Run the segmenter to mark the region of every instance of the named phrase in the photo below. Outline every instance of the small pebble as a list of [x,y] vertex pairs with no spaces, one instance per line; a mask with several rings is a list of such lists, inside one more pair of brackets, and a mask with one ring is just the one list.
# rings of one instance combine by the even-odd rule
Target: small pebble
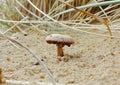
[[59,56],[58,55],[57,60],[61,61],[61,57]]
[[64,58],[63,56],[62,61],[67,62],[68,62],[69,58],[65,57]]
[[[37,62],[33,65],[40,65],[39,62]],[[42,58],[41,61],[44,61]]]
[[8,61],[10,61],[10,58],[8,57],[5,59]]
[[69,80],[68,83],[71,84],[75,83],[75,80]]
[[45,75],[44,74],[40,74],[40,79],[44,79],[45,77]]

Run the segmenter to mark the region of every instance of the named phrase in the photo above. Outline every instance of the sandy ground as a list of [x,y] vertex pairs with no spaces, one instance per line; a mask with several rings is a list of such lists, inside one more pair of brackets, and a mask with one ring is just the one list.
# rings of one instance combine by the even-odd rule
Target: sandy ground
[[[59,83],[71,84],[86,85],[120,85],[120,39],[110,38],[93,35],[78,32],[70,31],[58,32],[60,33],[69,35],[73,37],[75,41],[75,44],[70,47],[65,46],[64,48],[64,52],[65,56],[63,56],[62,61],[58,61],[57,58],[56,45],[48,44],[46,43],[45,38],[48,35],[52,33],[59,33],[56,31],[50,31],[49,34],[40,33],[35,30],[31,30],[27,31],[28,35],[26,36],[23,34],[19,32],[14,33],[10,33],[6,34],[8,35],[15,39],[20,41],[21,43],[25,45],[31,49],[44,60],[45,65],[46,64],[50,71],[53,75],[54,79]],[[2,38],[0,40],[0,66],[3,70],[4,78],[8,79],[9,80],[14,80],[35,81],[39,81],[50,82],[49,78],[45,71],[42,67],[41,65],[35,65],[33,64],[37,62],[35,58],[32,57],[32,55],[22,48],[17,45],[17,46],[9,41]],[[107,32],[103,32],[96,30],[90,30],[88,31],[102,33],[108,35]],[[119,37],[120,34],[118,30],[118,32],[114,33],[115,36]]]

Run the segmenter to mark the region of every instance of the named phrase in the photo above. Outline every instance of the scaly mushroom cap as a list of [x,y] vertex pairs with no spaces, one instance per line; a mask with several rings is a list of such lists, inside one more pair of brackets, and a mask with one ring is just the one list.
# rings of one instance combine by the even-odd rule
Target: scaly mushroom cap
[[61,44],[69,46],[74,43],[74,40],[72,39],[73,38],[67,35],[56,34],[52,34],[46,37],[46,42],[50,44]]

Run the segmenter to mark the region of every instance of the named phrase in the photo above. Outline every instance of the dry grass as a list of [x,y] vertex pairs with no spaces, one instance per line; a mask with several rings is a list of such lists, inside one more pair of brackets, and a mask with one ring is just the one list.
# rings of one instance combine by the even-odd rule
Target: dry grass
[[[99,22],[92,17],[94,16],[98,16],[103,18],[107,18],[108,21],[111,28],[111,29],[115,26],[111,27],[112,22],[113,23],[115,23],[119,21],[120,15],[119,16],[120,10],[120,6],[119,4],[103,6],[95,7],[91,7],[82,9],[83,12],[76,11],[76,10],[64,13],[61,12],[66,11],[74,7],[74,8],[80,6],[86,5],[92,3],[97,3],[97,1],[93,0],[69,0],[64,3],[59,0],[25,0],[27,1],[19,0],[11,0],[13,1],[6,0],[7,8],[8,11],[4,11],[4,15],[3,13],[4,18],[10,20],[14,20],[21,21],[23,18],[28,17],[27,19],[23,20],[24,21],[29,20],[34,21],[38,21],[39,19],[39,23],[35,24],[30,24],[32,23],[26,24],[21,26],[32,26],[33,28],[37,26],[34,25],[40,26],[42,24],[47,24],[49,27],[49,25],[56,28],[59,28],[54,25],[58,24],[62,25],[62,27],[69,28],[69,26],[72,27],[76,28],[80,28],[82,24],[82,27],[86,27],[87,26],[89,28],[88,24],[95,23],[95,24]],[[92,16],[88,15],[90,14],[82,13],[84,12],[91,13],[95,14]],[[12,26],[16,23],[10,23],[7,25]],[[51,20],[54,21],[54,24],[50,22]],[[103,25],[102,28],[104,28],[106,29]],[[61,13],[63,14],[57,15],[60,13]],[[32,3],[32,4],[30,3],[31,1]],[[36,8],[34,7],[35,5],[36,7]],[[20,27],[21,25],[21,24],[19,25]],[[44,23],[42,22],[45,21]],[[25,28],[27,27],[23,27]],[[65,4],[66,3],[68,4]]]
[[[65,4],[59,1],[62,1],[60,0],[38,0],[40,1],[36,0],[31,0],[31,1],[35,6],[46,14],[47,14],[52,17],[53,16],[63,11],[67,10],[71,8],[73,8],[68,5],[69,4]],[[116,14],[116,12],[119,8],[120,5],[110,5],[101,7],[103,9],[101,12],[101,9],[98,7],[92,7],[83,9],[84,11],[89,12],[95,14],[95,13],[99,13],[98,17],[99,16],[103,15],[102,16],[102,17],[111,16],[115,14]],[[81,12],[75,11],[71,11],[73,12],[67,12],[69,13],[62,14],[56,17],[54,17],[54,19],[59,20],[84,20],[83,22],[87,22],[91,20],[86,18],[89,18],[89,15],[87,15]],[[96,3],[95,2],[94,0],[70,0],[66,2],[75,7],[84,5],[92,3]],[[23,6],[36,15],[42,18],[42,19],[46,19],[46,17],[36,9],[27,1],[23,3]],[[35,19],[35,16],[22,7],[20,7],[20,11],[22,12],[24,16],[29,16],[30,19]],[[106,15],[105,15],[104,13],[106,13]],[[20,2],[21,3],[24,1]],[[103,14],[103,10],[104,12]],[[118,11],[117,13],[119,13]],[[105,11],[104,10],[105,9]]]

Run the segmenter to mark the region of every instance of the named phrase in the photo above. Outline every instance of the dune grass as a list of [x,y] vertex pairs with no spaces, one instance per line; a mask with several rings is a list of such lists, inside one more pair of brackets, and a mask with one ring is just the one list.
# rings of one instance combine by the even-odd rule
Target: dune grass
[[[104,25],[105,23],[106,27],[102,26],[102,29],[108,30],[109,33],[112,37],[112,33],[111,30],[113,29],[111,25],[116,22],[120,20],[119,17],[120,17],[119,12],[120,14],[119,8],[120,10],[120,4],[119,6],[120,1],[119,0],[113,1],[98,2],[95,0],[70,0],[66,1],[58,0],[24,0],[26,1],[20,0],[11,0],[13,1],[6,0],[6,8],[3,9],[5,9],[3,12],[2,16],[5,16],[0,19],[0,20],[0,21],[9,22],[11,23],[7,24],[9,23],[5,23],[11,27],[16,23],[17,20],[19,23],[23,23],[22,26],[26,26],[26,23],[30,23],[32,24],[27,24],[27,27],[29,27],[29,25],[33,27],[39,26],[42,24],[46,25],[51,28],[59,28],[54,24],[57,24],[61,26],[63,28],[69,28],[71,27],[76,28],[80,28],[84,23],[84,26],[88,26],[87,28],[89,28],[88,24],[90,25],[93,24],[95,25],[97,23],[92,23],[95,22],[99,23],[98,21],[101,21]],[[28,18],[24,20],[21,20],[27,16]],[[107,22],[103,19],[104,17],[107,21]],[[9,21],[2,20],[1,19],[5,19]],[[21,24],[17,25],[20,26],[21,26]],[[35,25],[33,23],[37,23]],[[96,20],[97,19],[97,22]]]

